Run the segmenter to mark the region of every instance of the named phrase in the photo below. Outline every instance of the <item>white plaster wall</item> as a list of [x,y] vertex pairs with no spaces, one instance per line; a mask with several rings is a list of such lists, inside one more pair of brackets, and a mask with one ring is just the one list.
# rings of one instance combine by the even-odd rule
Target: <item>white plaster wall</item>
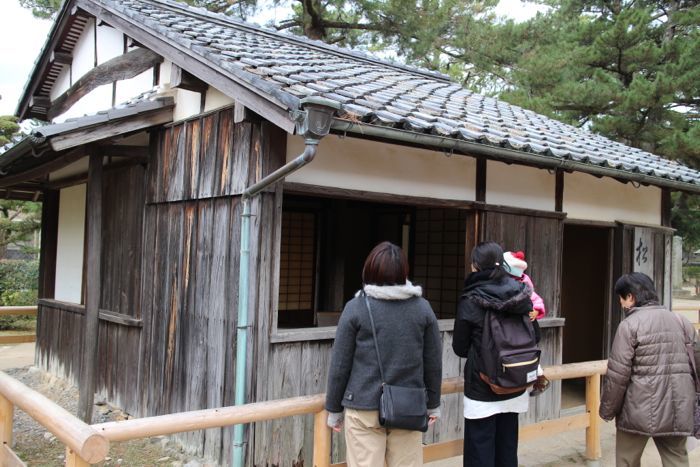
[[205,106],[204,110],[205,112],[230,105],[234,103],[234,100],[217,89],[210,86],[207,90],[206,95]]
[[174,89],[175,104],[173,118],[174,121],[185,119],[200,113],[201,97],[199,93],[177,88],[178,89]]
[[97,57],[98,65],[123,54],[124,46],[124,37],[121,32],[111,27],[102,25],[97,27]]
[[73,50],[73,64],[72,69],[73,83],[87,72],[94,67],[95,51],[94,43],[95,39],[95,23],[94,19],[89,19]]
[[55,123],[64,122],[66,119],[71,118],[94,114],[101,110],[105,110],[112,107],[112,84],[107,84],[94,89],[77,102],[69,109],[64,113],[54,119]]
[[661,217],[661,189],[657,187],[643,186],[636,188],[630,183],[624,184],[608,177],[599,178],[583,173],[566,173],[564,179],[563,210],[567,213],[569,218],[604,221],[626,221],[632,223],[638,223],[660,225]]
[[85,222],[86,184],[60,190],[59,207],[55,289],[55,299],[75,303],[81,303],[81,295]]
[[115,103],[120,104],[125,102],[132,98],[136,97],[153,88],[153,68],[149,68],[148,70],[130,79],[117,82]]
[[[330,134],[321,141],[317,155],[313,162],[287,177],[286,181],[367,191],[444,199],[475,200],[475,177],[476,163],[474,158],[454,155],[447,158],[443,153],[346,137],[342,138]],[[289,135],[287,142],[287,161],[291,160],[304,151],[303,137]]]
[[487,161],[486,202],[490,204],[541,210],[554,211],[555,207],[555,175],[545,170],[518,165],[511,165],[494,161]]

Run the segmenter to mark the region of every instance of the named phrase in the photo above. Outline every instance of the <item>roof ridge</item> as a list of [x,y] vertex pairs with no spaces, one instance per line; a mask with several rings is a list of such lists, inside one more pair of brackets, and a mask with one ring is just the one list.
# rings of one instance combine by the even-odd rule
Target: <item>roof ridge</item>
[[455,84],[449,76],[439,72],[411,65],[391,62],[364,51],[341,47],[318,40],[310,39],[304,36],[298,36],[277,31],[255,23],[247,22],[225,14],[212,12],[202,7],[191,6],[174,0],[138,0],[140,1],[178,10],[187,14],[193,15],[197,14],[226,23],[230,26],[249,29],[259,34],[266,34],[283,41],[293,42],[304,46],[311,47],[342,56],[349,56],[356,59],[365,61],[378,65],[390,67],[438,80]]

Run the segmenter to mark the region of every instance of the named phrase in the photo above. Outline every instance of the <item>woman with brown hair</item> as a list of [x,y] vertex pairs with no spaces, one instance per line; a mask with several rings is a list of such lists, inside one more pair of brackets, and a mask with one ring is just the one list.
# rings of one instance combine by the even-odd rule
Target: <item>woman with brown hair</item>
[[[400,247],[384,241],[376,246],[367,257],[362,273],[363,287],[345,306],[337,328],[329,374],[325,408],[329,411],[328,425],[339,432],[344,420],[347,449],[347,463],[349,467],[416,466],[422,466],[422,432],[393,428],[386,428],[379,423],[378,409],[383,383],[412,388],[425,388],[427,396],[426,410],[431,424],[439,417],[442,353],[440,335],[437,320],[428,302],[422,298],[421,287],[412,285],[408,278],[408,262]],[[377,355],[381,357],[381,371]]]

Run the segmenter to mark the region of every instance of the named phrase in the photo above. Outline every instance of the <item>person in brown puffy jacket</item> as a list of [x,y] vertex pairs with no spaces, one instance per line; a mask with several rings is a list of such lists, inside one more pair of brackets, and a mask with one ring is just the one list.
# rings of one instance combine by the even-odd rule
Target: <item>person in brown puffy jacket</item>
[[660,305],[653,281],[643,273],[630,273],[622,276],[615,285],[615,293],[619,298],[625,317],[617,329],[608,361],[608,369],[603,388],[600,410],[600,415],[606,422],[616,418],[616,466],[640,466],[640,461],[644,448],[650,437],[654,440],[662,460],[663,466],[688,466],[688,454],[686,448],[686,438],[692,433],[695,390],[688,356],[685,346],[686,342],[696,343],[696,331],[691,323]]

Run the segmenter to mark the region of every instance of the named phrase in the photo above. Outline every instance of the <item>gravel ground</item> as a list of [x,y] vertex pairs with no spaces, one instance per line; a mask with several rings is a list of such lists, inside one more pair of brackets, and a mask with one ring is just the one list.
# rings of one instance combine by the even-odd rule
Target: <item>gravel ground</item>
[[[111,443],[109,454],[105,461],[96,465],[105,466],[152,466],[197,467],[215,465],[184,453],[166,437],[154,437],[149,439],[115,443]],[[65,446],[49,432],[21,410],[15,409],[13,431],[14,439],[14,451],[29,466],[62,466],[65,462]],[[33,367],[26,367],[4,370],[7,374],[15,378],[27,386],[41,393],[73,414],[77,413],[78,397],[77,388],[63,380],[50,375]],[[94,423],[123,420],[129,418],[128,414],[107,404],[98,402],[93,409]]]

